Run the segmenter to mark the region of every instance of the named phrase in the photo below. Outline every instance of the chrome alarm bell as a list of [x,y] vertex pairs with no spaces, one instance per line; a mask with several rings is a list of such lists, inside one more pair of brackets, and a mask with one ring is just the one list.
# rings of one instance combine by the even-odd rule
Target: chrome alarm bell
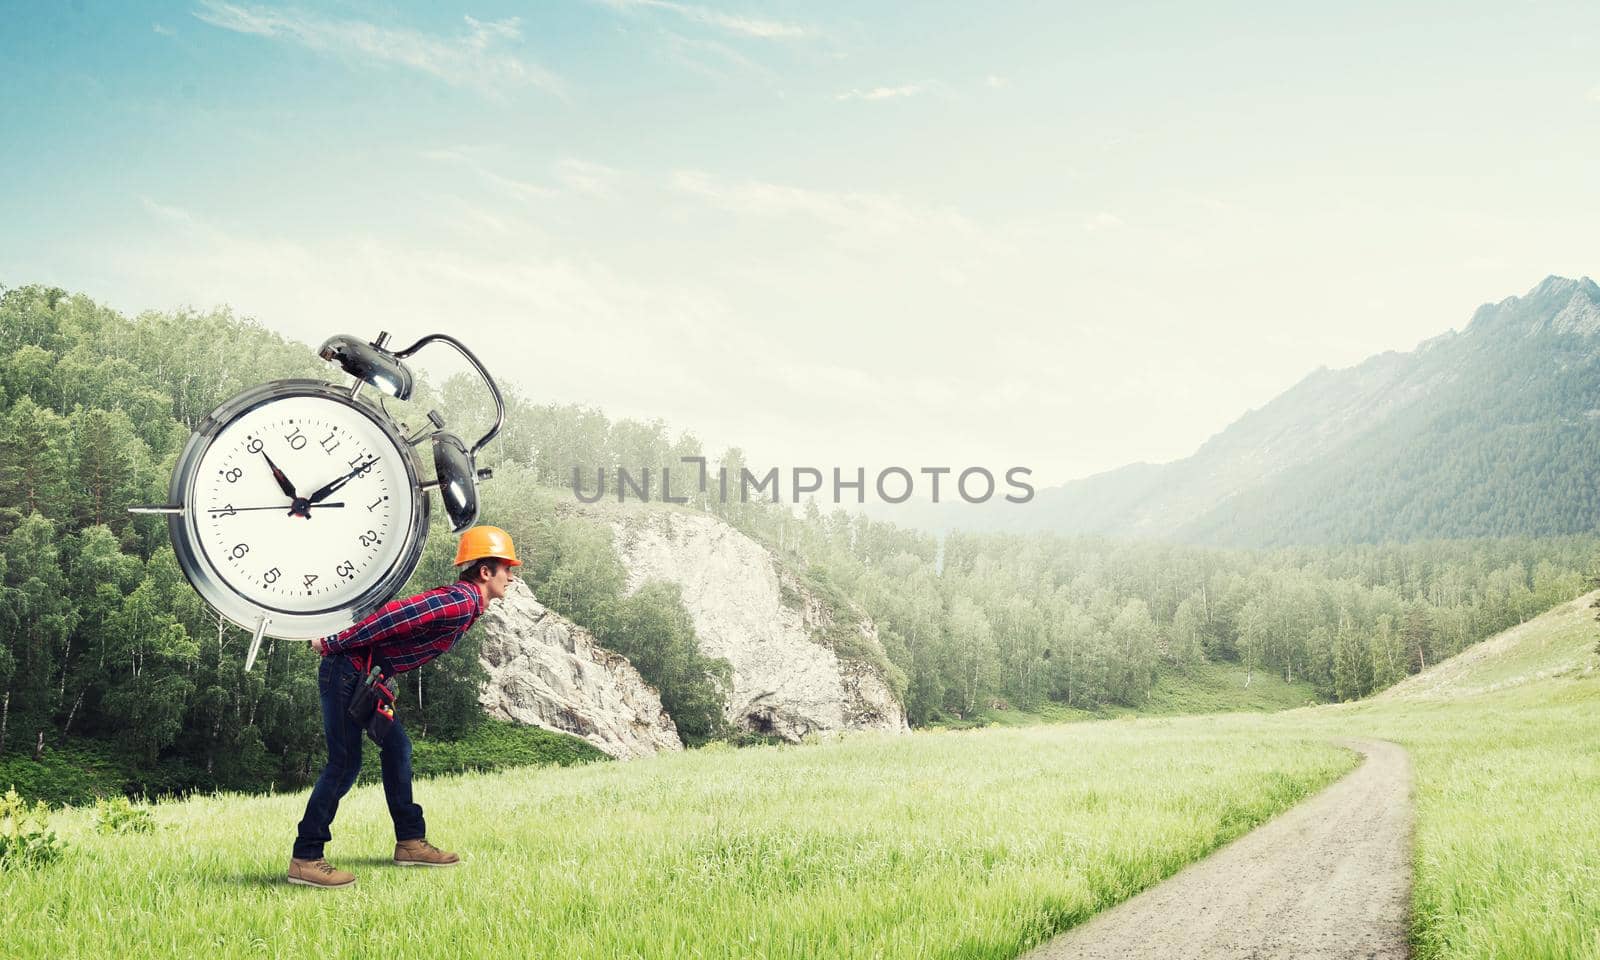
[[325,341],[319,349],[319,355],[325,360],[338,364],[346,373],[392,397],[403,401],[410,398],[414,385],[413,374],[395,354],[383,348],[390,335],[381,331],[377,339],[369,343],[348,335],[336,335]]
[[433,456],[439,490],[454,532],[462,532],[476,521],[479,511],[475,471],[472,457],[462,441],[452,433],[441,432],[434,434]]

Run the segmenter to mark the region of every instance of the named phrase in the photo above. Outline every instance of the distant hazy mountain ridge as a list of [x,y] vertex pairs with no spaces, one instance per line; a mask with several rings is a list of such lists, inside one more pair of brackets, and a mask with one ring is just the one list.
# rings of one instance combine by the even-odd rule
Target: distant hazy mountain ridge
[[1029,509],[981,514],[977,526],[1161,538],[1230,545],[1403,540],[1436,537],[1547,535],[1593,531],[1600,519],[1600,287],[1588,278],[1573,280],[1551,276],[1528,293],[1479,307],[1464,331],[1444,333],[1405,353],[1387,352],[1344,370],[1319,369],[1260,409],[1249,412],[1183,460],[1163,465],[1137,464],[1040,492]]

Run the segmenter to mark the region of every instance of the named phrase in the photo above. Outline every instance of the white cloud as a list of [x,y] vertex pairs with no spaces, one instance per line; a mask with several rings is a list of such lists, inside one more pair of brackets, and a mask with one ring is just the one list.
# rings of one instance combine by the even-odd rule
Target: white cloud
[[516,87],[535,86],[559,94],[563,86],[557,77],[539,66],[511,54],[490,49],[503,42],[518,40],[521,35],[517,17],[501,21],[481,21],[466,16],[467,33],[453,38],[431,36],[418,31],[353,20],[333,20],[292,9],[277,9],[222,2],[218,0],[200,0],[200,8],[192,14],[207,24],[235,32],[289,41],[320,53],[350,59],[397,65],[435,76],[451,84],[498,96]]
[[555,164],[555,175],[562,183],[574,192],[600,198],[609,198],[615,196],[615,186],[620,178],[619,171],[600,164],[569,158]]
[[836,95],[836,100],[844,101],[849,100],[865,100],[870,101],[911,97],[923,93],[926,88],[919,84],[908,84],[899,86],[890,87],[882,86],[864,90],[855,89]]
[[427,160],[458,165],[506,196],[523,201],[545,201],[566,195],[579,194],[605,199],[613,198],[624,177],[623,172],[604,165],[574,158],[567,158],[554,163],[551,169],[554,179],[561,184],[562,189],[510,176],[497,171],[479,158],[483,151],[469,146],[456,146],[421,151],[419,155]]
[[767,74],[767,70],[726,44],[704,37],[692,38],[670,30],[662,30],[670,58],[696,72],[713,79],[726,80],[729,74],[709,61],[715,61],[732,65],[742,71]]
[[159,35],[168,36],[174,35],[174,31],[160,23],[154,23],[152,26],[155,33]]
[[473,229],[487,232],[502,236],[510,236],[516,232],[517,226],[507,218],[477,207],[467,207],[464,211],[465,222],[471,225]]
[[986,77],[985,82],[986,86],[992,89],[998,89],[1010,86],[1010,79],[992,74]]
[[506,176],[492,170],[472,156],[466,147],[423,151],[421,155],[424,159],[458,164],[503,193],[517,199],[526,201],[550,199],[559,195],[559,190]]
[[891,195],[854,192],[844,193],[816,190],[752,180],[735,182],[719,181],[700,171],[679,171],[672,176],[672,184],[679,191],[699,197],[728,212],[752,216],[806,216],[850,233],[880,236],[908,233],[922,234],[929,230],[977,234],[974,224],[953,210],[920,205]]
[[1588,90],[1587,99],[1591,102],[1600,102],[1600,84]]
[[139,200],[142,207],[151,215],[156,218],[195,234],[203,234],[206,229],[190,212],[184,209],[160,203],[146,196],[140,196]]
[[1098,212],[1084,221],[1084,228],[1089,231],[1118,228],[1124,226],[1124,221],[1114,214],[1107,212]]
[[801,25],[724,13],[704,7],[665,0],[596,0],[618,10],[645,8],[667,11],[690,21],[714,27],[738,35],[763,39],[796,38],[810,35],[814,32],[811,28]]

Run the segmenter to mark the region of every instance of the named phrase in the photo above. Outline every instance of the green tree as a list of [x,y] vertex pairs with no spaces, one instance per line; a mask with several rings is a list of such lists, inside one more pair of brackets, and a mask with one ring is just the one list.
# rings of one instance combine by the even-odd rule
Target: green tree
[[1348,618],[1343,618],[1335,638],[1334,673],[1335,696],[1340,700],[1353,700],[1367,695],[1373,689],[1373,666],[1369,642],[1359,634]]
[[1186,667],[1200,662],[1204,656],[1205,628],[1203,602],[1198,595],[1191,595],[1180,602],[1174,615],[1172,628],[1169,633],[1168,656],[1177,665]]
[[151,474],[149,450],[136,433],[127,415],[120,410],[86,409],[80,407],[74,410],[71,420],[73,472],[75,476],[72,514],[80,525],[109,525],[115,530],[126,528],[130,521],[125,507],[136,502],[144,481]]
[[105,710],[119,725],[118,739],[148,763],[156,760],[161,749],[176,741],[182,729],[182,721],[195,685],[188,676],[199,657],[199,646],[170,612],[170,586],[163,584],[158,570],[148,570],[140,585],[129,594],[112,621],[117,643],[106,660],[110,681],[104,698]]
[[946,707],[958,716],[970,718],[988,695],[992,694],[997,673],[997,651],[991,626],[981,607],[964,595],[957,595],[951,602],[946,623],[942,658],[946,667]]
[[14,400],[27,397],[45,406],[54,408],[60,406],[60,397],[55,393],[52,375],[55,367],[55,356],[50,351],[33,344],[25,344],[16,349],[0,363],[0,385],[6,396]]
[[75,723],[83,719],[86,703],[93,714],[103,691],[107,653],[119,643],[111,631],[126,596],[142,580],[143,566],[137,558],[125,555],[112,531],[104,525],[85,528],[70,543],[70,559],[63,558],[67,573],[66,589],[77,614],[77,628],[68,635],[54,711],[66,710],[59,730],[63,742],[72,733]]
[[29,514],[3,542],[6,575],[4,603],[12,612],[17,627],[0,639],[6,651],[0,662],[7,670],[4,692],[0,692],[0,753],[13,729],[25,734],[36,760],[40,756],[57,697],[57,674],[64,666],[68,641],[78,616],[66,591],[57,544],[57,524],[37,513]]
[[598,639],[607,647],[626,656],[644,679],[659,690],[664,708],[673,719],[682,738],[692,746],[723,734],[727,694],[731,689],[731,668],[726,660],[707,658],[700,653],[692,619],[683,605],[678,585],[651,580],[623,601],[614,626]]
[[1115,657],[1111,678],[1111,696],[1122,703],[1137,704],[1147,698],[1154,681],[1157,652],[1156,646],[1157,630],[1143,598],[1131,598],[1126,601],[1116,615],[1110,626],[1111,645]]
[[65,520],[62,505],[68,488],[66,448],[70,442],[66,421],[54,412],[37,404],[29,397],[25,396],[13,404],[0,424],[0,509],[11,512],[12,522],[30,514],[39,513]]

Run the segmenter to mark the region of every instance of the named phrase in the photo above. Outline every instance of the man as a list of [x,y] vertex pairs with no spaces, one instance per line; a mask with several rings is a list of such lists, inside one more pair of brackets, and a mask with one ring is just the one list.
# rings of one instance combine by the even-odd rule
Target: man
[[[322,888],[340,888],[355,883],[355,875],[332,867],[322,854],[340,801],[359,776],[364,728],[347,716],[347,703],[360,681],[368,656],[389,677],[418,667],[450,649],[494,599],[503,597],[513,577],[510,569],[520,565],[509,534],[494,526],[476,526],[463,533],[455,560],[459,580],[403,600],[392,601],[361,622],[336,635],[312,641],[312,648],[324,657],[319,669],[319,688],[328,759],[310,795],[294,846],[288,874],[288,882]],[[454,866],[460,857],[428,844],[422,808],[412,798],[411,742],[397,721],[380,744],[382,782],[397,841],[393,862],[401,865]]]

